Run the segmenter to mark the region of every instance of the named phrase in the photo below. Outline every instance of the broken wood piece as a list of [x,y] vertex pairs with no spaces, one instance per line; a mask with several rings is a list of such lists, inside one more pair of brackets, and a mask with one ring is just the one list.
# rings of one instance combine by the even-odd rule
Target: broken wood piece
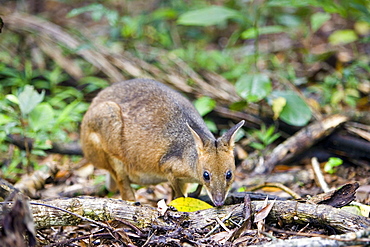
[[12,195],[13,196],[18,195],[16,194],[21,195],[23,194],[16,188],[11,184],[4,179],[0,178],[0,201],[4,201],[7,200],[8,197]]
[[[324,137],[329,135],[336,128],[340,125],[348,120],[348,116],[338,115],[333,115],[321,120],[313,123],[302,129],[289,138],[285,141],[279,145],[269,154],[264,157],[264,161],[256,166],[254,170],[254,174],[261,174],[270,173],[274,168],[278,164],[284,160],[289,159],[307,149]],[[248,159],[242,162],[248,162]]]
[[359,187],[359,184],[356,182],[351,182],[353,183],[348,183],[335,190],[320,194],[313,197],[308,201],[317,204],[324,204],[339,208],[347,205],[353,201],[356,197],[356,191]]
[[[298,181],[303,184],[307,184],[311,183],[314,178],[313,170],[309,169],[294,169],[281,172],[276,172],[276,173],[256,175],[252,177],[245,176],[241,181],[236,181],[234,184],[234,188],[246,187],[250,187],[255,186],[259,184],[270,183],[281,183],[287,187],[291,187],[295,185]],[[237,169],[241,171],[241,173],[245,171],[243,169],[240,165]]]
[[34,171],[33,173],[28,175],[28,174],[23,175],[22,178],[13,186],[16,188],[26,195],[32,198],[37,198],[37,192],[45,186],[46,180],[50,177],[54,177],[58,171],[59,170],[56,164],[55,164],[51,162],[46,163],[48,164],[43,165],[42,169]]
[[[2,211],[1,218],[0,227],[1,231],[0,236],[0,246],[12,246],[21,247],[32,246],[36,246],[36,233],[33,219],[29,203],[26,197],[20,194],[16,194],[14,202],[10,204],[6,202],[2,205],[1,210]],[[25,235],[27,236],[28,244],[27,244],[25,239]]]
[[346,135],[339,133],[338,134],[332,135],[327,138],[327,142],[326,143],[325,148],[330,149],[328,150],[333,149],[339,151],[344,152],[346,156],[350,158],[359,160],[360,159],[370,159],[370,142],[361,138],[356,137],[351,135]]

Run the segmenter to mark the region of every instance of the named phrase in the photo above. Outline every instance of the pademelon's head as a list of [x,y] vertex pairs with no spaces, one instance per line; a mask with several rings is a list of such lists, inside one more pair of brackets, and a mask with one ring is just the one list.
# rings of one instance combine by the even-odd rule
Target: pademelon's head
[[194,138],[198,154],[197,175],[198,179],[205,188],[208,194],[215,206],[221,206],[223,205],[229,190],[235,178],[235,164],[233,148],[234,150],[234,139],[236,132],[243,126],[244,122],[243,120],[229,130],[222,136],[216,140],[212,140],[204,138],[202,139],[196,131],[189,126],[189,128]]

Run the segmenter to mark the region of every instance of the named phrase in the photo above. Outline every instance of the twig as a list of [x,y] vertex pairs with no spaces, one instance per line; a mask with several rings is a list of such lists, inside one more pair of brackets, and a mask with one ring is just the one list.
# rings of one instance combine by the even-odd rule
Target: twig
[[316,157],[314,157],[311,159],[311,163],[315,174],[315,176],[317,179],[317,181],[324,192],[326,192],[330,191],[329,187],[326,182],[320,168],[320,165]]
[[[212,230],[205,235],[205,237],[208,237],[219,228],[220,225],[216,225]],[[233,213],[233,210],[232,210],[221,220],[224,221],[227,219],[230,218]],[[216,222],[217,220],[218,216],[217,218],[216,216]]]
[[247,189],[250,191],[255,191],[262,188],[270,187],[274,188],[278,188],[282,190],[290,195],[295,199],[298,199],[302,197],[296,193],[292,190],[290,189],[286,186],[280,183],[264,183]]
[[216,216],[216,220],[221,227],[229,233],[231,232],[231,230],[227,228],[227,226],[222,222],[224,221],[222,221],[217,217]]

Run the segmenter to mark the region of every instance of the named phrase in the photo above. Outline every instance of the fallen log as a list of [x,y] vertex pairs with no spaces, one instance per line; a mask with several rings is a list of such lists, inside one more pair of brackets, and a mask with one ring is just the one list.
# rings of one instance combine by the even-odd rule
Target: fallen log
[[[167,211],[165,216],[161,216],[156,208],[116,199],[112,199],[89,197],[78,197],[76,198],[68,198],[48,200],[30,201],[31,209],[35,223],[36,228],[48,228],[56,226],[64,226],[77,225],[84,222],[84,218],[105,222],[115,219],[119,219],[127,221],[140,228],[151,227],[153,224],[161,227],[168,227],[174,224],[179,225],[186,225],[190,228],[199,229],[211,228],[218,224],[216,218],[222,219],[229,215],[231,220],[227,223],[230,227],[234,227],[232,222],[237,222],[242,219],[243,211],[243,204],[232,205],[193,212],[189,212]],[[274,222],[278,221],[287,224],[306,224],[308,223],[330,227],[341,233],[352,232],[365,229],[370,227],[370,219],[362,216],[355,215],[339,209],[326,205],[319,205],[302,203],[295,201],[276,201],[267,219]],[[251,205],[253,215],[263,207],[263,201],[253,201]],[[69,211],[82,217],[77,217],[68,212]],[[0,215],[3,215],[4,209],[0,209]]]

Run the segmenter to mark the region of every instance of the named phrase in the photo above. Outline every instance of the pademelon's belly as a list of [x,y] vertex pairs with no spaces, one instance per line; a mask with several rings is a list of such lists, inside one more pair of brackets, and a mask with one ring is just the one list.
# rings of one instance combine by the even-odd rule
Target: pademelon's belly
[[142,185],[146,185],[157,184],[168,181],[165,175],[166,174],[147,173],[141,172],[137,172],[133,174],[129,174],[129,178],[131,183]]
[[[130,152],[126,151],[122,158],[112,158],[111,166],[118,177],[128,177],[130,183],[141,185],[148,185],[161,183],[167,181],[168,174],[162,171],[157,158],[154,155],[142,152]],[[135,148],[131,148],[130,151],[135,150]],[[136,150],[140,150],[138,147]]]
[[150,134],[146,130],[142,130],[140,125],[141,132],[130,128],[126,128],[126,131],[131,132],[130,134],[124,133],[126,144],[125,142],[123,148],[124,152],[122,161],[126,168],[126,173],[128,176],[131,183],[142,185],[156,184],[168,181],[167,178],[169,174],[164,171],[164,167],[160,164],[160,159],[166,152],[168,144],[164,140],[160,140],[156,137],[160,135],[154,131]]

